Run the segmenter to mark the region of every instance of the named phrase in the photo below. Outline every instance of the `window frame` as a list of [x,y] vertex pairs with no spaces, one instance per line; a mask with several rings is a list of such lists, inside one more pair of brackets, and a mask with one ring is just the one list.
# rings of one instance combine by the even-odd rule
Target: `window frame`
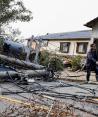
[[[69,53],[70,43],[70,42],[60,42],[60,52],[65,53]],[[66,43],[67,45],[67,51],[64,51],[63,47],[64,49],[64,47],[63,43],[64,45]]]
[[[88,42],[77,42],[76,51],[76,53],[81,54],[86,54],[88,45]],[[83,48],[85,49],[83,53],[83,49],[82,52],[79,52],[79,45],[82,44],[83,44]],[[86,47],[87,48],[84,47],[85,45]]]

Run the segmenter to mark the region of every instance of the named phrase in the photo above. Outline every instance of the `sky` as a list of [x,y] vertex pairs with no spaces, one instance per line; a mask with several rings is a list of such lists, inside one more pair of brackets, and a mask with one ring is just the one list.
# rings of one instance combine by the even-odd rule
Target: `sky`
[[21,35],[25,38],[31,37],[33,35],[35,36],[44,35],[48,33],[57,33],[73,31],[82,30],[86,30],[91,29],[84,26],[83,25],[89,21],[97,17],[98,17],[98,0],[22,0],[27,8],[32,11],[33,19],[33,20],[27,23],[24,23],[20,22],[12,26],[15,26],[15,28],[19,28],[20,32],[21,30]]

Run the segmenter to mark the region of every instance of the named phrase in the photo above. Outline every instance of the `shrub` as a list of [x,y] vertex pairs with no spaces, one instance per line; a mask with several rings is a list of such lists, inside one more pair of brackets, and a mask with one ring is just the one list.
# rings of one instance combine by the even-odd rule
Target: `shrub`
[[49,63],[49,67],[53,69],[55,71],[62,71],[64,68],[63,62],[60,58],[56,57],[54,57],[50,59]]
[[39,56],[40,59],[39,60],[41,65],[43,65],[47,67],[52,68],[52,70],[57,71],[63,70],[64,67],[63,62],[60,58],[61,57],[54,56],[50,54],[50,53],[46,51],[42,51],[40,54],[40,58]]
[[74,71],[79,70],[77,69],[81,69],[82,65],[81,67],[81,63],[82,57],[80,56],[76,56],[74,57],[73,57],[71,61],[72,69]]
[[41,51],[43,52],[40,52],[39,58],[39,62],[40,64],[45,66],[48,67],[49,61],[50,56],[48,55],[50,55],[49,52],[45,51]]

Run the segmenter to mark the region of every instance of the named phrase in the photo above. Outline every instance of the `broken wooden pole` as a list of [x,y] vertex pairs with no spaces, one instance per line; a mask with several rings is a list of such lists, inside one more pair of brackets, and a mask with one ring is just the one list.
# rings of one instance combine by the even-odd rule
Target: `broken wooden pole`
[[0,58],[2,61],[6,61],[8,63],[16,65],[21,66],[25,68],[36,69],[44,69],[45,67],[41,65],[32,63],[30,62],[25,61],[14,58],[0,54]]

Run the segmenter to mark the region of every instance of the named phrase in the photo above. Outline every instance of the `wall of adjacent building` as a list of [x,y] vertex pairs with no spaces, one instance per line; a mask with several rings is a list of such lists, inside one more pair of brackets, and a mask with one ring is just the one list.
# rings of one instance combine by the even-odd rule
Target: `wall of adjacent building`
[[93,25],[92,32],[92,38],[98,38],[98,21],[94,27]]

